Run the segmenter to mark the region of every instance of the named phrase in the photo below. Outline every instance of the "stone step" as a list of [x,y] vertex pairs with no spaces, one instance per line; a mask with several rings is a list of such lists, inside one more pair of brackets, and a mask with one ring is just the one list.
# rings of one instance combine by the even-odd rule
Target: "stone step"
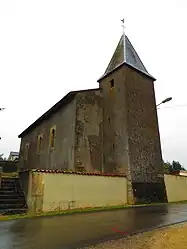
[[1,185],[0,190],[7,190],[12,189],[10,190],[15,189],[17,188],[17,187],[13,185],[9,185],[11,186],[2,186]]
[[7,198],[4,199],[0,198],[0,204],[14,204],[12,203],[19,204],[24,204],[25,202],[24,198],[23,197],[21,198],[17,199],[19,198],[11,199],[13,198],[9,199],[11,198],[7,199],[9,198],[5,199]]
[[2,204],[1,202],[0,206],[0,210],[9,209],[14,209],[18,208],[16,209],[21,208],[26,208],[26,205],[23,203],[19,204],[21,203],[6,203]]
[[2,186],[1,185],[0,190],[9,190],[9,189],[13,190],[19,188],[15,185],[6,186],[8,185],[4,186]]
[[23,193],[18,190],[4,190],[0,189],[0,197],[2,195],[15,194],[21,194]]
[[10,195],[12,196],[8,195],[1,195],[0,198],[0,200],[4,200],[2,199],[6,200],[10,200],[8,199],[14,200],[21,199],[25,199],[24,196],[16,195]]
[[9,185],[16,184],[16,181],[1,181],[1,184],[4,185]]
[[27,211],[27,207],[23,190],[21,188],[20,184],[19,179],[15,178],[16,179],[10,178],[3,178],[3,180],[0,189],[0,212],[1,214],[8,213],[16,214],[17,213],[23,213]]
[[16,208],[18,209],[8,209],[0,210],[0,214],[3,215],[18,214],[22,214],[27,213],[27,208],[18,208],[20,209]]
[[10,186],[12,187],[2,187],[1,186],[0,191],[13,191],[17,188]]
[[3,181],[0,183],[4,184],[15,184],[16,182],[16,180],[10,180],[12,181],[6,180],[2,180]]
[[18,194],[14,193],[10,194],[12,195],[8,194],[0,195],[0,200],[3,199],[15,199],[24,198],[24,196],[19,194],[18,192]]
[[15,177],[16,178],[10,177],[3,177],[2,180],[5,181],[15,181],[19,178]]
[[14,184],[1,184],[1,187],[0,188],[3,188],[1,189],[6,188],[11,188],[9,187],[13,188],[11,187],[15,188],[17,186]]

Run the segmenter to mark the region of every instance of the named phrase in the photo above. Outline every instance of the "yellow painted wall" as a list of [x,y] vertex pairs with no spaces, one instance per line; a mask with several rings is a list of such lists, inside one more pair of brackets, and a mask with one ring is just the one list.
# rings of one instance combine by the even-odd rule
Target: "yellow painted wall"
[[43,176],[44,191],[43,198],[43,212],[50,211],[59,210],[63,210],[71,208],[94,207],[118,205],[122,205],[127,203],[127,183],[126,178],[118,177],[89,176],[83,175],[54,174],[46,173]]
[[[122,177],[113,177],[95,176],[63,174],[41,173],[32,172],[29,181],[29,188],[27,201],[29,206],[29,210],[34,212],[45,211],[43,212],[51,211],[55,211],[70,209],[74,208],[95,207],[119,205],[127,204],[127,179]],[[185,191],[187,188],[187,177],[183,176],[168,175],[164,175],[164,178],[166,187],[168,202],[171,202],[187,200],[187,192]]]
[[43,177],[44,179],[44,174],[38,173],[34,173],[32,177],[32,206],[33,210],[38,212],[43,211],[43,204],[44,188],[44,182]]
[[172,202],[179,201],[187,200],[187,190],[186,192],[187,186],[187,177],[183,176],[168,175],[164,175],[164,178],[166,187],[168,202]]

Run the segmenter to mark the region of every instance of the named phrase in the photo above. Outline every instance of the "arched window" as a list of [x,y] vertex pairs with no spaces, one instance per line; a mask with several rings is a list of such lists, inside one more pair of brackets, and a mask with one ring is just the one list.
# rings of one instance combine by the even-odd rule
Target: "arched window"
[[113,89],[114,87],[114,80],[113,78],[110,82],[110,88]]
[[51,127],[50,134],[50,148],[54,148],[55,146],[56,133],[56,129],[54,126],[52,129]]
[[43,137],[43,136],[44,135],[39,135],[38,137],[37,150],[37,151],[39,155],[42,149]]
[[113,78],[110,82],[110,86],[109,91],[112,92],[114,91],[114,80]]

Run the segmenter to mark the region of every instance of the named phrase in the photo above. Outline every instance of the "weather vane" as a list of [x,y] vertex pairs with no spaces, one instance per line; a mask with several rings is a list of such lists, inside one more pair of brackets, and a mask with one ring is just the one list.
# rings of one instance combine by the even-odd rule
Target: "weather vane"
[[123,36],[125,33],[125,24],[124,26],[125,19],[123,19],[125,18],[121,19],[123,32]]
[[123,34],[123,40],[124,54],[124,61],[126,61],[126,46],[125,42],[126,44],[125,31],[125,24],[124,26],[125,19],[124,18],[120,21],[122,22]]

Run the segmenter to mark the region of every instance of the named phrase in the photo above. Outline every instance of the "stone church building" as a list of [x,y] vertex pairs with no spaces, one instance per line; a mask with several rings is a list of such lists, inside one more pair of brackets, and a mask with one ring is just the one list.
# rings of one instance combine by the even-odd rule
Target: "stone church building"
[[84,90],[70,92],[19,135],[21,139],[20,152],[20,167],[23,169],[62,169],[70,171],[82,171],[126,175],[129,186],[129,195],[140,197],[148,197],[152,201],[166,201],[165,186],[163,176],[163,169],[161,149],[154,90],[154,77],[149,74],[131,43],[126,35],[122,35],[121,39],[103,76],[98,81],[100,88]]

